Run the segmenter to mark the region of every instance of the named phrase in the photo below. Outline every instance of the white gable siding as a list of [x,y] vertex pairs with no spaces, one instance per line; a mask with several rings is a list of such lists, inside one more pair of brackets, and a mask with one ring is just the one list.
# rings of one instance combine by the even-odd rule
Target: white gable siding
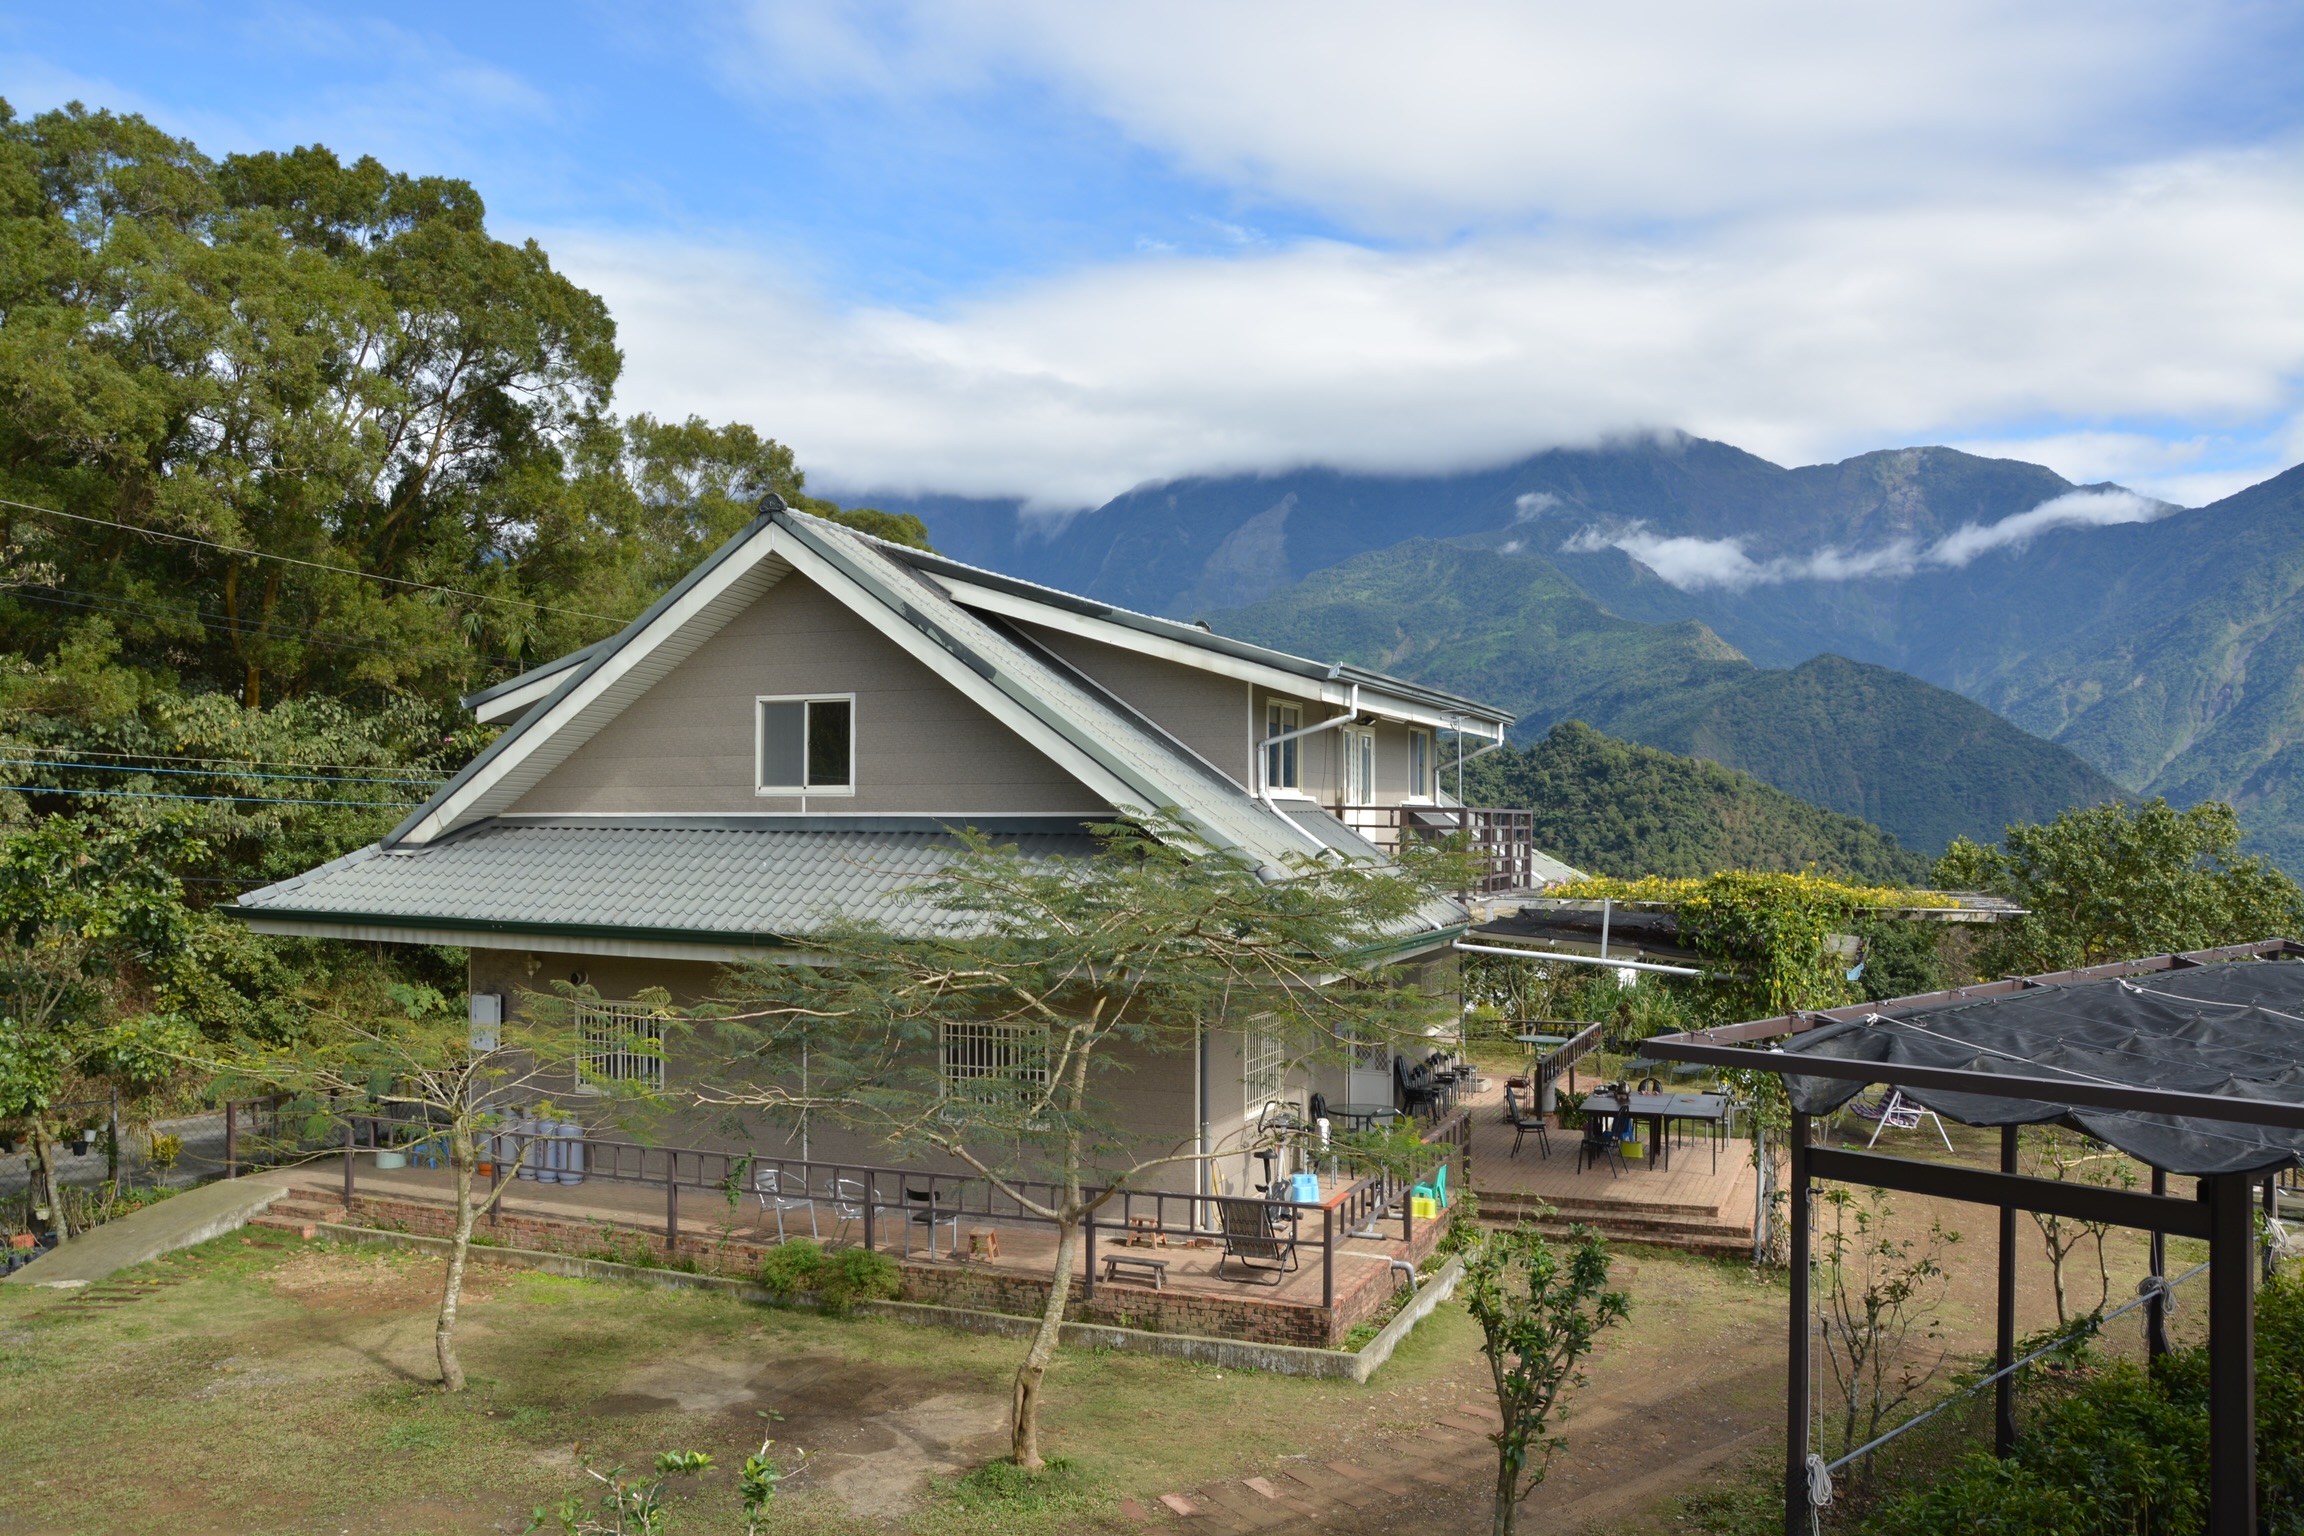
[[1097,813],[1106,809],[1091,791],[797,572],[783,579],[618,715],[510,808],[516,814],[654,813],[701,814],[791,813],[802,808],[798,798],[755,795],[753,701],[761,695],[855,694],[856,792],[851,796],[811,798],[807,810],[835,814]]

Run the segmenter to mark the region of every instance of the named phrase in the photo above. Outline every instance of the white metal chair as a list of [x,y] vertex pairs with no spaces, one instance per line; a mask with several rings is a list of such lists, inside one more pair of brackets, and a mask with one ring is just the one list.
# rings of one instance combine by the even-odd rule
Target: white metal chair
[[810,1217],[811,1236],[820,1239],[816,1215],[816,1202],[801,1179],[787,1177],[781,1168],[766,1164],[755,1170],[753,1184],[764,1214],[774,1212],[779,1243],[786,1241],[785,1212],[806,1210]]
[[862,1222],[864,1212],[865,1190],[862,1180],[833,1177],[818,1197],[829,1207],[838,1224],[836,1236],[844,1232],[849,1224]]

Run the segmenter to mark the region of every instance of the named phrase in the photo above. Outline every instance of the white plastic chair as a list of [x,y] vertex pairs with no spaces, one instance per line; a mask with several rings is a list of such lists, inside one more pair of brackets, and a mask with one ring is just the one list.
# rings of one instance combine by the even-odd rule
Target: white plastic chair
[[779,1242],[786,1241],[784,1217],[786,1212],[806,1209],[810,1217],[811,1236],[821,1240],[817,1224],[815,1200],[807,1191],[804,1183],[796,1179],[788,1181],[780,1168],[771,1165],[758,1167],[754,1174],[754,1189],[761,1203],[763,1213],[774,1212]]

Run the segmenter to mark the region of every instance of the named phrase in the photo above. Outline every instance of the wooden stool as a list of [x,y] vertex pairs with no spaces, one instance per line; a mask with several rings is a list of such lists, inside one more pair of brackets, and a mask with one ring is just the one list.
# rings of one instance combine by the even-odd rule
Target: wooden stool
[[1157,1230],[1158,1226],[1156,1217],[1133,1216],[1128,1219],[1129,1235],[1125,1241],[1128,1246],[1153,1247],[1168,1246],[1167,1238]]
[[969,1230],[969,1258],[979,1258],[998,1259],[1001,1255],[998,1230],[988,1228],[975,1228]]

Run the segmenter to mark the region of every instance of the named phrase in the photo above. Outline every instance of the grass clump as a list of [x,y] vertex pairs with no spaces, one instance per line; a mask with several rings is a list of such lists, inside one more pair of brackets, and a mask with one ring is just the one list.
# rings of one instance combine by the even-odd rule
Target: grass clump
[[1011,1460],[1001,1459],[987,1463],[943,1486],[959,1508],[971,1513],[1060,1511],[1081,1509],[1096,1501],[1095,1481],[1070,1457],[1049,1457],[1043,1470],[1036,1472],[1024,1469]]

